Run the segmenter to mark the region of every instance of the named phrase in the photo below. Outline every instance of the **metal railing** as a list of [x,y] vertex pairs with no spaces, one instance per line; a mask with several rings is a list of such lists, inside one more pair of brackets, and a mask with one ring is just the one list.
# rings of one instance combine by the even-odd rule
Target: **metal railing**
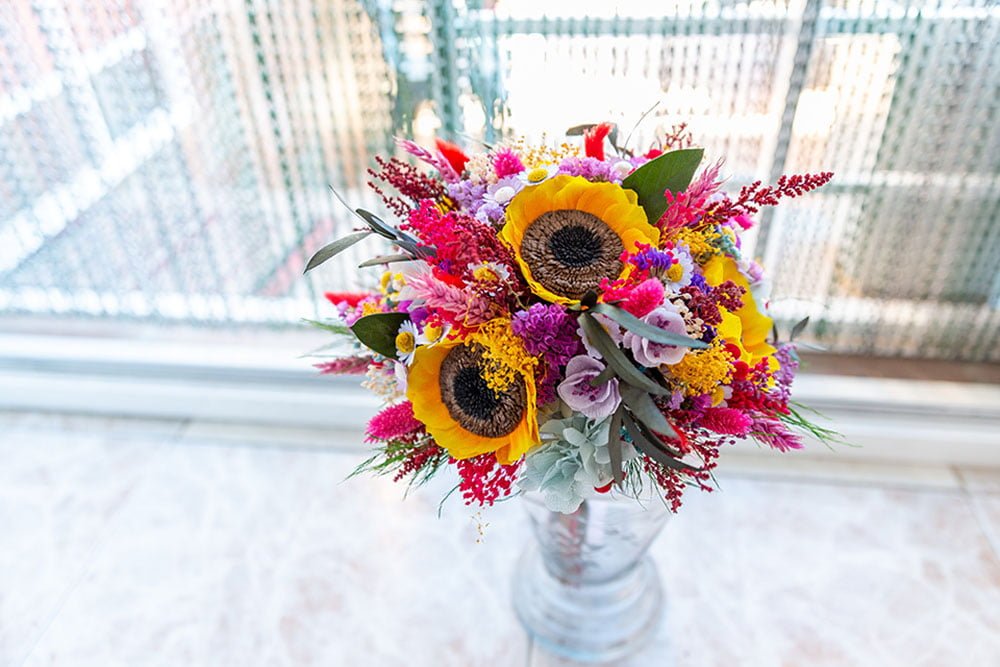
[[773,308],[783,325],[809,314],[815,340],[833,351],[1000,361],[1000,54],[1000,8],[990,0],[943,1],[819,0],[620,2],[401,0],[125,0],[79,3],[62,0],[12,0],[0,8],[0,313],[222,324],[292,324],[315,313],[321,289],[347,289],[368,279],[352,268],[364,247],[302,279],[301,266],[314,249],[353,224],[326,190],[331,183],[359,205],[378,206],[363,184],[371,154],[390,149],[393,133],[497,141],[516,131],[537,138],[576,123],[610,118],[628,129],[654,101],[659,105],[635,131],[634,145],[677,122],[687,121],[708,155],[725,156],[730,187],[791,172],[834,170],[837,177],[824,190],[766,213],[751,246],[775,276]]

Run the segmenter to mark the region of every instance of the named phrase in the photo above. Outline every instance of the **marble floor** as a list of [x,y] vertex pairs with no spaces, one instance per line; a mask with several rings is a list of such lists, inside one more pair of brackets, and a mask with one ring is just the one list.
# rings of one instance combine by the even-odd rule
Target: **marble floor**
[[[452,500],[437,518],[440,484],[401,499],[402,489],[383,479],[342,480],[359,460],[358,434],[250,429],[206,424],[9,413],[0,415],[0,666],[99,666],[414,665],[454,666],[567,665],[533,647],[516,623],[509,605],[509,581],[527,530],[515,501],[478,514]],[[657,641],[627,665],[747,665],[1000,666],[1000,470],[877,466],[741,456],[734,452],[720,477],[721,493],[693,494],[653,547],[670,603]]]

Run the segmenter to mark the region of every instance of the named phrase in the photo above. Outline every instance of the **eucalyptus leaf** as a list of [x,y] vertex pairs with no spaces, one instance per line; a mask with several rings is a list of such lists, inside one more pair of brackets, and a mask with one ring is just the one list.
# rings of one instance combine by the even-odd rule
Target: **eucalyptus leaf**
[[381,355],[393,359],[397,359],[395,339],[401,325],[409,318],[408,314],[402,313],[376,313],[359,318],[351,328],[358,340],[368,348]]
[[670,438],[679,439],[677,432],[665,417],[648,394],[630,386],[623,386],[620,390],[623,401],[635,417],[652,430]]
[[638,193],[639,203],[645,211],[650,224],[655,224],[667,209],[667,202],[663,194],[667,189],[674,193],[683,191],[688,187],[701,161],[704,151],[700,148],[691,148],[671,151],[663,154],[638,168],[622,181],[622,186]]
[[620,406],[612,416],[609,431],[608,448],[614,483],[619,486],[624,479],[623,464],[622,441],[622,436],[621,431],[624,408]]
[[610,367],[611,365],[619,377],[626,382],[649,393],[660,395],[668,395],[668,391],[638,370],[611,338],[605,329],[592,315],[585,313],[580,316],[581,325],[588,339],[601,354]]
[[609,365],[590,381],[591,386],[597,387],[604,384],[616,376],[614,369]]
[[790,341],[794,341],[796,337],[802,333],[805,329],[809,322],[810,317],[807,317],[795,324],[792,329],[790,333]]
[[312,256],[305,267],[304,274],[317,267],[341,252],[369,236],[371,232],[364,230],[350,234],[323,247]]
[[633,444],[642,452],[658,463],[672,469],[685,472],[696,471],[700,469],[670,455],[665,449],[658,445],[644,433],[639,424],[626,412],[622,418],[626,429],[632,438]]
[[394,262],[411,260],[413,255],[403,254],[393,254],[380,256],[367,260],[359,264],[357,268],[364,268]]
[[393,227],[389,225],[376,215],[364,209],[359,208],[354,211],[358,215],[365,221],[374,232],[387,239],[395,241],[398,237],[398,231]]
[[708,344],[688,336],[667,331],[649,324],[638,318],[622,308],[608,304],[599,304],[590,309],[593,312],[605,315],[616,321],[634,334],[641,337],[660,344],[699,349],[707,348]]

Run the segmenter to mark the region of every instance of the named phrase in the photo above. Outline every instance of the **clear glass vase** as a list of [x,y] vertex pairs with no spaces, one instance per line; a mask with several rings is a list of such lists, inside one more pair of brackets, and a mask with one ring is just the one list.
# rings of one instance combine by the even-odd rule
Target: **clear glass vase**
[[640,502],[631,498],[607,495],[586,500],[575,513],[565,514],[549,511],[537,494],[525,494],[524,499],[535,537],[522,557],[514,575],[513,602],[519,620],[538,645],[550,652],[579,661],[594,662],[617,660],[634,653],[652,638],[657,630],[663,609],[663,596],[656,568],[646,551],[670,515],[662,500],[654,497]]

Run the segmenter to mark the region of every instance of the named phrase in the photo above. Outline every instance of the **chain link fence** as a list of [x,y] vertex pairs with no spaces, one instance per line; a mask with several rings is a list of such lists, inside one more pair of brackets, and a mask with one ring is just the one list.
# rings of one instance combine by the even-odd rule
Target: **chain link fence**
[[834,170],[836,180],[819,192],[766,212],[753,246],[775,277],[773,308],[783,326],[810,315],[813,340],[836,352],[1000,361],[1000,9],[993,0],[793,0],[678,2],[379,0],[100,0],[7,0],[0,13],[0,313],[178,323],[291,325],[316,313],[321,289],[349,289],[371,278],[353,268],[364,246],[302,278],[301,269],[312,251],[354,224],[328,192],[331,184],[357,205],[378,208],[363,182],[371,154],[390,150],[393,133],[497,142],[516,131],[536,139],[577,123],[611,119],[627,130],[651,107],[631,140],[637,145],[678,122],[687,122],[708,155],[725,156],[730,187],[793,172]]

